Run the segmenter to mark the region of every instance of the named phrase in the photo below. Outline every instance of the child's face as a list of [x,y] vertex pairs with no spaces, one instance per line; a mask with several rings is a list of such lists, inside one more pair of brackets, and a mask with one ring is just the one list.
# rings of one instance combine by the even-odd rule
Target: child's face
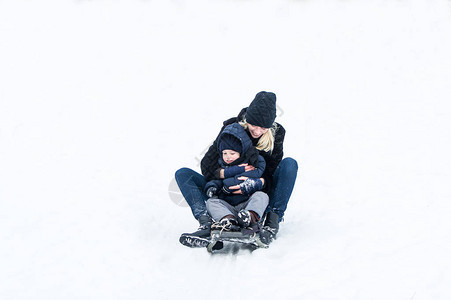
[[222,151],[222,156],[225,163],[229,164],[231,163],[240,157],[240,153],[233,150],[229,150],[227,149]]

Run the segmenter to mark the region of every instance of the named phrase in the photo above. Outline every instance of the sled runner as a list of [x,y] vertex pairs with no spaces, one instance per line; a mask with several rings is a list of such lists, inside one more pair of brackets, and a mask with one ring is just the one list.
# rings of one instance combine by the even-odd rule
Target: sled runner
[[245,228],[240,231],[231,231],[211,230],[211,238],[209,243],[207,247],[207,251],[211,253],[216,250],[214,246],[219,242],[237,243],[250,245],[253,250],[260,248],[266,248],[269,246],[261,242],[258,232],[247,232]]

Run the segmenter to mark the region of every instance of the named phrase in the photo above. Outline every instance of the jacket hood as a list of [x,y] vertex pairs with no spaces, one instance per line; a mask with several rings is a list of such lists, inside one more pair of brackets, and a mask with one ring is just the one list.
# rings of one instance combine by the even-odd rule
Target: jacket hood
[[239,140],[241,144],[242,152],[239,154],[242,156],[247,152],[252,145],[252,143],[249,137],[243,127],[237,123],[233,123],[225,127],[225,128],[222,132],[218,137],[217,142],[218,148],[218,152],[221,152],[219,148],[220,141],[223,137],[225,135],[231,135],[233,136]]

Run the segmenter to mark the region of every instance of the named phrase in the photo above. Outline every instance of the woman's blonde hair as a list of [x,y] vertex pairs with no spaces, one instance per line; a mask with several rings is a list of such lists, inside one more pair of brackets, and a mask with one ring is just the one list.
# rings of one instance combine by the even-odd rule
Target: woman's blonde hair
[[[257,149],[261,151],[269,152],[273,151],[274,147],[275,136],[277,129],[277,123],[274,122],[271,128],[268,129],[265,133],[260,136],[259,140],[256,146]],[[246,130],[248,129],[248,124],[245,118],[243,120],[238,123]]]

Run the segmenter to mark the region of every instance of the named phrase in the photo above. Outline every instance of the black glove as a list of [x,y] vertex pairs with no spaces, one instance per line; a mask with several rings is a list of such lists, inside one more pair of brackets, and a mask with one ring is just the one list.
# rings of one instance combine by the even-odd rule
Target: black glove
[[217,188],[213,186],[209,188],[208,188],[206,192],[206,195],[210,198],[211,198],[216,195],[217,195]]
[[225,184],[222,189],[222,192],[227,195],[228,195],[232,194],[235,190],[233,191],[229,189]]
[[245,155],[246,159],[246,160],[248,163],[248,164],[253,166],[256,168],[258,168],[259,164],[258,165],[259,151],[253,146],[249,148]]
[[246,195],[250,195],[257,191],[258,191],[262,190],[263,186],[261,179],[253,178],[249,178],[240,184],[240,188],[243,194]]

